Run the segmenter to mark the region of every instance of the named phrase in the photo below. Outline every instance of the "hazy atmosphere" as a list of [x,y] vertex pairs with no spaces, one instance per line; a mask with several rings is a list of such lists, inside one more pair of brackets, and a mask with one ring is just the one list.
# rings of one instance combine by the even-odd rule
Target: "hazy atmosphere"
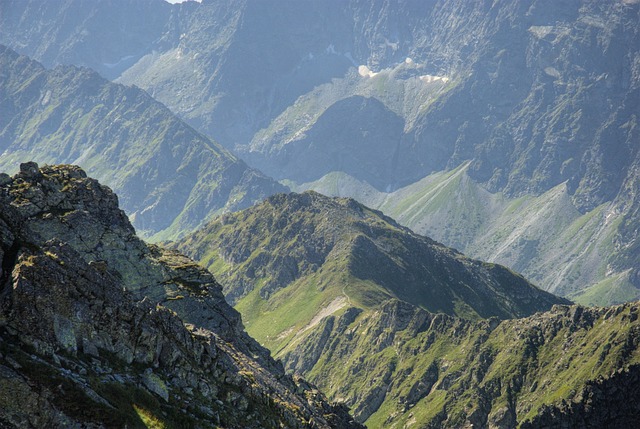
[[118,0],[0,0],[0,427],[285,428],[446,428],[635,427],[640,420],[640,2],[612,0],[407,0]]

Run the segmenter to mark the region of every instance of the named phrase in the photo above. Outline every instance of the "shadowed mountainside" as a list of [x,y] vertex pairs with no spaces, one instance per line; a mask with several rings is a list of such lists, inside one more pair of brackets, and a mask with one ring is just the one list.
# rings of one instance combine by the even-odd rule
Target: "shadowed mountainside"
[[111,83],[90,70],[68,66],[46,71],[40,64],[0,46],[0,62],[3,72],[0,78],[0,149],[2,153],[0,164],[7,171],[14,171],[20,162],[33,159],[39,162],[79,164],[93,175],[113,188],[118,194],[135,227],[147,236],[174,237],[195,227],[213,214],[240,209],[286,188],[248,166],[219,145],[179,120],[164,106],[139,89]]

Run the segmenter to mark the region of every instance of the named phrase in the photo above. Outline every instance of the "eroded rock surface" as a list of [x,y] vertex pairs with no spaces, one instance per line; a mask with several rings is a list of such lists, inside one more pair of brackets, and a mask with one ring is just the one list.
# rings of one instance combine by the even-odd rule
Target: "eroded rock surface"
[[330,404],[313,386],[285,376],[280,365],[244,331],[239,314],[226,303],[215,278],[186,257],[140,241],[118,205],[115,194],[74,166],[46,166],[40,169],[35,163],[24,163],[15,177],[0,176],[0,354],[0,427],[140,427],[143,419],[154,419],[172,427],[356,427],[343,406]]

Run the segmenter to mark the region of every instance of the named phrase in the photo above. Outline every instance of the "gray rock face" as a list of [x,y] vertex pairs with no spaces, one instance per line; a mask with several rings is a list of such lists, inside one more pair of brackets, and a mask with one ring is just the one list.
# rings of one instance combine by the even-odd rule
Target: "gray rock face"
[[[283,373],[282,366],[271,359],[268,352],[245,333],[238,313],[225,303],[220,286],[210,274],[185,257],[138,240],[124,213],[118,208],[115,194],[75,166],[49,166],[39,169],[36,163],[24,163],[15,177],[4,180],[0,192],[0,258],[0,351],[4,358],[0,364],[0,422],[7,427],[80,427],[125,426],[135,421],[133,409],[153,415],[170,426],[183,421],[194,427],[352,427],[345,408],[329,405],[321,394],[311,388],[301,387]],[[16,394],[24,403],[14,403]]]
[[[331,1],[301,7],[297,2],[281,1],[268,7],[256,2],[208,2],[175,6],[138,2],[111,8],[106,4],[37,8],[39,1],[3,3],[2,41],[50,65],[70,62],[103,70],[106,66],[86,50],[91,45],[104,57],[125,57],[114,70],[124,71],[121,80],[141,86],[228,147],[245,151],[257,132],[282,120],[294,123],[309,111],[278,118],[298,98],[325,84],[317,99],[323,110],[338,106],[359,92],[357,82],[346,78],[350,67],[366,65],[374,72],[394,68],[408,57],[421,67],[414,73],[449,77],[450,89],[432,101],[417,89],[403,94],[393,83],[409,78],[404,71],[376,76],[380,89],[372,94],[400,114],[404,122],[390,143],[402,143],[383,171],[385,184],[409,181],[473,158],[473,178],[511,194],[538,193],[568,180],[577,205],[586,210],[616,196],[637,153],[633,145],[632,117],[639,99],[638,22],[640,7],[636,2],[552,1],[475,3],[432,0],[391,4],[385,1],[348,3]],[[103,13],[124,29],[117,34],[128,42],[103,44],[109,29],[95,25],[93,19]],[[272,169],[293,154],[282,152],[277,138],[260,152],[273,162]],[[73,10],[77,31],[91,30],[85,40],[74,39],[70,30],[55,24]],[[348,118],[353,129],[376,133],[380,124],[355,116]],[[150,19],[135,32],[131,16],[121,11],[135,9]],[[318,140],[313,152],[321,158],[324,146],[331,147],[331,132],[320,126],[325,141]],[[369,139],[359,152],[362,158],[382,146]],[[331,170],[352,170],[338,160],[331,160]],[[345,79],[349,84],[337,85],[332,79]],[[407,107],[413,104],[420,97],[417,109]]]
[[[171,19],[171,8],[169,4],[148,0],[122,2],[115,8],[108,2],[71,3],[27,2],[4,3],[0,5],[0,14],[3,24],[0,33],[6,37],[11,35],[17,46],[21,46],[32,56],[47,64],[72,64],[92,68],[107,78],[112,79],[118,76],[154,47],[160,47],[155,43],[161,36],[167,20]],[[40,21],[43,25],[35,26],[29,25],[23,20],[28,16]],[[61,16],[65,16],[63,24],[57,21]],[[118,27],[112,27],[116,21]]]

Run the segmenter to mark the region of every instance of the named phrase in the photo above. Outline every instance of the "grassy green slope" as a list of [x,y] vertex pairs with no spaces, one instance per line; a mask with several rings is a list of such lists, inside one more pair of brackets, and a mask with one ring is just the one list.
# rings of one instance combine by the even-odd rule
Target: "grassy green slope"
[[[377,312],[351,317],[345,316],[332,318],[311,334],[315,340],[330,339],[321,342],[312,369],[306,374],[332,397],[346,400],[352,407],[355,416],[372,428],[417,426],[424,427],[513,427],[535,418],[542,408],[560,404],[564,401],[582,401],[581,393],[588,382],[610,376],[639,363],[638,334],[638,303],[609,308],[556,307],[551,311],[522,319],[499,322],[493,319],[473,323],[442,315],[433,315],[397,301],[390,301]],[[295,369],[305,351],[293,350],[283,358]],[[620,382],[619,389],[629,388]],[[623,400],[617,407],[626,407]]]
[[333,199],[314,193],[276,195],[258,205],[238,213],[224,215],[180,242],[177,248],[199,260],[212,271],[224,286],[225,295],[243,315],[248,331],[266,346],[277,352],[295,346],[308,330],[316,326],[327,316],[340,313],[350,307],[373,311],[391,298],[399,299],[433,312],[439,312],[471,319],[494,316],[505,318],[527,315],[563,301],[534,287],[521,277],[500,266],[474,261],[425,237],[419,236],[388,218],[349,199]]
[[490,193],[466,176],[467,163],[453,170],[433,174],[420,181],[391,193],[382,193],[367,185],[341,173],[334,172],[315,182],[302,185],[289,183],[292,188],[298,190],[313,189],[333,196],[352,196],[396,219],[402,224],[455,248],[473,257],[505,265],[519,272],[542,288],[567,297],[585,305],[605,305],[625,302],[640,297],[640,291],[628,280],[632,272],[623,266],[612,266],[611,260],[618,247],[616,243],[619,227],[625,212],[618,209],[618,204],[608,203],[582,214],[573,206],[564,183],[540,195],[515,198],[508,198],[499,193]]
[[[593,382],[612,376],[625,392],[626,373],[615,371],[634,368],[640,359],[639,345],[638,304],[589,309],[577,306],[560,305],[524,318],[501,320],[481,311],[482,290],[500,295],[499,302],[513,304],[543,300],[543,294],[533,299],[531,286],[512,296],[508,291],[517,284],[509,270],[490,264],[476,263],[432,241],[419,237],[379,213],[348,199],[333,199],[310,193],[273,196],[261,204],[238,213],[224,215],[179,243],[180,249],[196,257],[213,271],[242,315],[248,331],[285,363],[286,370],[304,375],[334,399],[347,402],[356,418],[372,428],[413,426],[422,427],[514,427],[529,421],[535,427],[540,411],[582,399],[581,393]],[[471,299],[455,286],[461,284],[478,295]],[[412,279],[419,279],[424,288],[413,290]],[[464,272],[472,272],[477,282],[469,281]],[[492,281],[509,286],[498,291]],[[498,314],[503,304],[491,308]],[[455,180],[455,172],[447,180]]]

